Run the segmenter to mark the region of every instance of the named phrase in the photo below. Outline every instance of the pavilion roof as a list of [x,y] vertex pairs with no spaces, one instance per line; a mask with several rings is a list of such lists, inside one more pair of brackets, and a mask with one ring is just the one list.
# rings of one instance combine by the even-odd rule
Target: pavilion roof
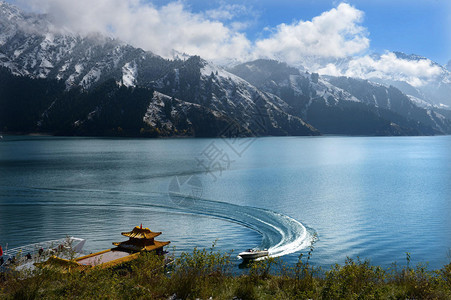
[[142,240],[130,240],[122,242],[115,242],[112,244],[120,248],[135,251],[150,251],[161,248],[169,244],[171,242],[163,242],[152,240],[154,241],[141,239]]
[[162,232],[153,232],[148,228],[142,228],[137,226],[135,227],[134,227],[132,231],[128,232],[122,232],[121,234],[128,237],[138,239],[151,239],[157,236],[161,235]]

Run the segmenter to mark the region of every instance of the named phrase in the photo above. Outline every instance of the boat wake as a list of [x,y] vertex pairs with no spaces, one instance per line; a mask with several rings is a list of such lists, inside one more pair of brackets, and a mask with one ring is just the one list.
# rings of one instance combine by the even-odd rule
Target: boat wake
[[[243,206],[229,203],[174,193],[146,193],[123,191],[91,190],[81,189],[61,189],[21,188],[21,190],[9,191],[16,196],[21,193],[26,197],[20,197],[24,201],[14,201],[14,205],[23,205],[32,204],[47,205],[105,206],[121,206],[145,208],[158,208],[164,211],[185,213],[217,218],[242,225],[259,233],[262,237],[260,245],[256,245],[255,249],[268,249],[270,257],[277,257],[293,253],[306,248],[311,245],[314,238],[314,230],[308,228],[298,221],[288,216],[269,210],[247,206]],[[40,199],[50,199],[45,195],[49,193],[58,194],[54,201],[43,201]],[[27,194],[33,194],[33,199],[28,200]],[[62,199],[71,199],[70,203]],[[89,193],[89,198],[85,196]]]
[[[219,218],[237,223],[256,231],[262,235],[262,243],[255,248],[262,249],[268,249],[270,257],[275,257],[282,256],[296,252],[310,246],[314,238],[313,230],[307,228],[300,222],[288,216],[268,210],[259,208],[237,205],[218,201],[196,198],[191,200],[190,204],[180,208],[185,212],[190,212]],[[179,196],[186,201],[187,197],[183,195]]]

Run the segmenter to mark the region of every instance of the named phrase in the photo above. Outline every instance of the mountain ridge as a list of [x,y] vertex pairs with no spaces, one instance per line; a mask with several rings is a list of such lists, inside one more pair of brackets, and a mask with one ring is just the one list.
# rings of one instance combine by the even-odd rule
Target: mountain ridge
[[[298,114],[308,122],[323,132],[332,133],[342,133],[331,127],[344,129],[348,121],[350,127],[354,126],[359,117],[356,113],[362,113],[374,120],[372,129],[358,131],[352,128],[346,128],[348,132],[354,130],[353,134],[380,134],[380,130],[385,131],[391,127],[395,131],[391,134],[397,134],[397,129],[404,127],[411,133],[416,131],[420,134],[426,135],[449,132],[451,128],[446,118],[442,118],[432,110],[419,107],[408,97],[394,87],[389,87],[366,80],[348,78],[344,77],[320,76],[315,73],[301,73],[284,63],[268,60],[258,60],[246,63],[234,67],[230,71],[246,79],[264,91],[276,94],[287,101],[293,108],[292,114]],[[420,122],[425,126],[417,126],[414,122]],[[391,103],[391,98],[395,97],[397,102]],[[323,120],[326,114],[330,120]],[[413,131],[406,128],[415,129]],[[356,92],[361,90],[365,92]]]
[[[55,30],[47,17],[42,15],[24,14],[12,5],[0,2],[0,36],[0,65],[11,70],[12,74],[37,79],[53,79],[64,83],[65,94],[39,113],[54,116],[57,105],[66,102],[66,107],[60,106],[59,114],[77,115],[82,110],[85,115],[71,121],[71,130],[66,129],[67,133],[78,134],[82,124],[91,124],[94,117],[102,115],[101,111],[109,111],[108,105],[114,105],[105,100],[100,106],[87,111],[67,101],[71,90],[75,90],[74,101],[85,101],[83,93],[90,93],[98,87],[105,93],[118,93],[126,98],[134,93],[120,88],[136,88],[141,94],[147,89],[146,110],[135,116],[144,132],[160,132],[154,136],[167,136],[183,134],[198,136],[219,136],[225,133],[220,128],[231,124],[235,126],[237,136],[288,135],[318,135],[320,131],[327,134],[410,135],[450,134],[451,130],[446,113],[428,104],[420,91],[411,90],[413,95],[407,96],[397,89],[385,86],[377,88],[393,95],[407,110],[397,109],[371,100],[377,89],[371,83],[309,73],[284,63],[262,59],[237,65],[227,69],[215,65],[197,56],[169,60],[109,37],[97,34],[79,35],[64,30]],[[46,119],[40,118],[36,124],[38,130],[51,129],[44,126]],[[373,95],[357,93],[363,86],[373,91]],[[23,29],[32,27],[38,23],[39,32]],[[203,133],[200,124],[214,128]],[[181,120],[173,119],[182,111]],[[68,113],[64,109],[79,109]],[[378,101],[389,101],[379,96]],[[92,124],[90,131],[96,131]],[[134,130],[139,129],[136,122]],[[55,122],[53,129],[58,129]],[[105,98],[103,94],[98,98]]]

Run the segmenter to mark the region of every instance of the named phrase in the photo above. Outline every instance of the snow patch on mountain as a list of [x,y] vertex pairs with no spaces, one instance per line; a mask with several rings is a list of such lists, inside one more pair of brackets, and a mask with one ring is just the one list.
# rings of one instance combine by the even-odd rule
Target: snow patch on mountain
[[408,98],[419,107],[424,108],[430,108],[434,106],[430,103],[421,99],[411,95],[407,95]]
[[218,66],[211,63],[204,62],[204,65],[202,69],[201,67],[201,74],[204,76],[209,76],[212,74],[217,76],[221,78],[225,78],[230,79],[236,82],[240,82],[244,81],[243,79],[225,70],[221,67]]
[[[146,112],[143,118],[143,121],[153,127],[158,127],[156,126],[162,124],[162,127],[167,127],[168,129],[172,129],[173,125],[171,121],[166,114],[164,109],[165,107],[165,101],[171,101],[171,97],[158,92],[154,92],[152,100],[150,102]],[[157,124],[158,121],[161,124]],[[172,115],[172,110],[171,113]]]
[[136,85],[136,79],[138,71],[138,69],[135,61],[131,62],[129,62],[125,64],[122,68],[122,82],[125,86],[130,87],[135,87]]
[[102,72],[98,68],[94,68],[90,70],[89,71],[81,80],[81,85],[86,88],[88,88],[98,81],[101,76]]

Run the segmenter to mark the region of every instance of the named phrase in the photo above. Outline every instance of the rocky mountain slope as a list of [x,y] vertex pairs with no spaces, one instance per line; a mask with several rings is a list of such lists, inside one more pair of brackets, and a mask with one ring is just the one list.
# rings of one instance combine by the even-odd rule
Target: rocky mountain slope
[[11,82],[19,82],[29,78],[33,80],[47,80],[46,84],[58,87],[48,99],[43,98],[39,105],[31,105],[31,100],[23,96],[28,109],[13,104],[20,92],[11,87],[2,85],[6,95],[17,95],[2,99],[0,105],[19,114],[22,108],[23,114],[27,114],[27,126],[22,126],[10,118],[0,129],[17,128],[21,130],[42,130],[72,134],[118,135],[121,128],[123,134],[153,136],[189,135],[206,136],[316,135],[320,132],[328,134],[387,135],[447,134],[451,132],[448,110],[441,110],[425,100],[423,92],[407,86],[410,92],[409,97],[397,89],[365,81],[346,78],[322,77],[317,74],[311,74],[275,61],[260,60],[239,65],[229,70],[218,67],[197,56],[168,60],[154,54],[99,34],[81,35],[53,26],[49,16],[23,13],[15,7],[0,1],[0,64],[19,77],[8,77]]
[[[316,129],[307,124],[300,118],[289,113],[291,107],[280,98],[272,94],[263,92],[244,80],[195,56],[183,61],[174,61],[174,68],[169,68],[166,74],[159,79],[148,83],[154,89],[170,96],[207,107],[236,120],[245,130],[257,135],[304,135],[316,134]],[[142,80],[138,76],[138,81]]]
[[[393,67],[390,71],[390,66],[386,66],[387,70],[382,72],[379,65],[379,69],[366,65],[360,65],[352,60],[344,60],[336,65],[341,74],[346,74],[350,71],[352,73],[356,72],[364,74],[364,77],[374,82],[377,82],[387,86],[393,86],[397,88],[407,95],[412,96],[432,105],[439,107],[445,107],[449,109],[451,106],[451,72],[449,67],[441,65],[425,57],[413,54],[408,54],[401,52],[393,52],[388,55],[374,54],[370,58],[375,63],[385,60],[384,64],[388,64],[387,60],[397,61],[398,65]],[[403,72],[403,68],[407,68],[408,73],[412,71],[411,66],[416,64],[424,73],[417,72],[415,76],[411,77]]]
[[[193,57],[186,60],[166,60],[152,53],[144,51],[110,38],[98,35],[82,36],[62,30],[55,30],[46,16],[28,15],[21,12],[15,7],[5,3],[0,3],[0,65],[9,68],[14,74],[36,78],[46,78],[64,81],[66,88],[80,87],[86,91],[110,79],[116,80],[118,84],[128,87],[139,86],[161,92],[161,97],[177,98],[174,103],[184,103],[183,107],[189,111],[192,119],[196,119],[208,128],[201,135],[216,136],[222,134],[245,135],[318,135],[318,131],[298,117],[286,113],[287,104],[277,97],[263,93],[243,80],[231,74],[222,73],[219,77],[218,69],[197,57]],[[194,116],[194,112],[211,114],[210,119],[226,118],[231,121],[215,129],[209,127],[216,127],[209,123],[201,122],[208,116]],[[168,124],[167,120],[159,120],[160,114],[143,114],[142,119],[147,124]],[[224,132],[231,124],[239,124],[234,133]],[[195,135],[199,135],[200,125],[192,124],[198,128]],[[160,132],[168,132],[162,128],[158,128]],[[187,103],[198,104],[192,105],[187,109]],[[216,74],[210,74],[214,69]],[[151,97],[148,101],[157,99]]]
[[341,77],[325,77],[300,71],[283,63],[269,60],[258,60],[233,67],[230,71],[252,83],[263,91],[277,95],[286,101],[294,109],[289,112],[301,117],[324,133],[375,134],[401,135],[406,134],[442,134],[451,132],[451,121],[441,113],[440,109],[434,108],[422,108],[410,98],[393,86],[387,87],[383,85],[363,80]]

